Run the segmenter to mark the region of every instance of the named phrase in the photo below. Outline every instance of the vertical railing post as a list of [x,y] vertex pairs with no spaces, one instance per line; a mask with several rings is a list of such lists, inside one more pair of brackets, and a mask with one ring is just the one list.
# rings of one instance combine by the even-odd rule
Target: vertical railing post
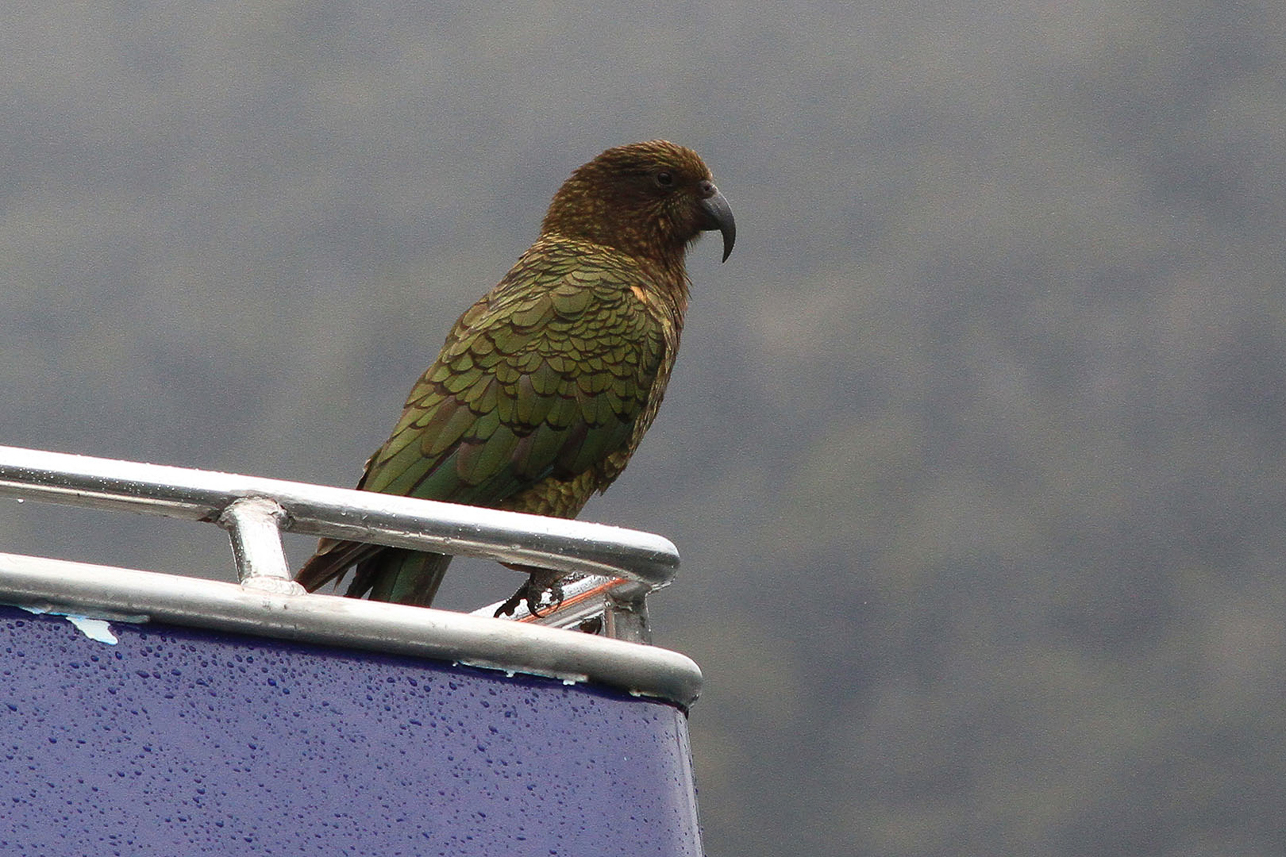
[[614,597],[610,592],[604,596],[603,635],[615,639],[651,645],[651,630],[649,622],[645,596],[641,595],[628,600]]
[[280,536],[280,529],[288,513],[275,501],[260,497],[243,497],[229,504],[219,516],[218,524],[228,530],[238,570],[239,581],[243,587],[280,594],[305,594],[304,588],[292,580]]

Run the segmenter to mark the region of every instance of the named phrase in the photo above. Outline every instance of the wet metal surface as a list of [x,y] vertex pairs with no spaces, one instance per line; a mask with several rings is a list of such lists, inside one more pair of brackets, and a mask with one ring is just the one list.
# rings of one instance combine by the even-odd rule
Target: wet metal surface
[[323,595],[270,590],[252,583],[274,579],[258,576],[241,585],[143,571],[0,553],[0,602],[88,616],[133,616],[176,625],[397,654],[406,654],[555,678],[593,682],[689,706],[695,701],[703,680],[697,665],[680,653],[597,636],[440,610]]
[[480,557],[571,572],[630,577],[654,589],[671,581],[680,561],[674,545],[660,536],[604,525],[281,480],[44,451],[0,446],[0,494],[102,509],[118,509],[200,521],[217,521],[231,503],[247,498],[270,501],[281,509],[280,526],[293,532]]

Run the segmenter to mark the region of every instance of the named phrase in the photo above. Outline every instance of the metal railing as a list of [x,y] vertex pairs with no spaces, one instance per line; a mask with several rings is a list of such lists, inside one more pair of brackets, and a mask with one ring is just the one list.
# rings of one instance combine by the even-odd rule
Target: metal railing
[[[217,524],[229,532],[241,587],[282,596],[303,595],[303,588],[292,580],[280,537],[283,531],[488,559],[586,575],[565,585],[562,606],[536,617],[520,606],[513,619],[567,628],[601,616],[603,636],[635,642],[648,642],[646,594],[670,583],[680,560],[673,544],[660,536],[611,526],[258,477],[0,446],[0,495],[104,509],[125,510]],[[498,604],[474,612],[490,616]]]

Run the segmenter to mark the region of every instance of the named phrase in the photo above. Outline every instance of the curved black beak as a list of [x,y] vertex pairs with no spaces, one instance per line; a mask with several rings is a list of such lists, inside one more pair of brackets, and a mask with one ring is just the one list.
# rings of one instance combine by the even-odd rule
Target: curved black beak
[[708,218],[708,225],[704,226],[703,231],[718,230],[722,234],[724,252],[721,261],[726,261],[734,247],[736,232],[735,219],[726,198],[715,187],[711,196],[701,200],[700,205]]

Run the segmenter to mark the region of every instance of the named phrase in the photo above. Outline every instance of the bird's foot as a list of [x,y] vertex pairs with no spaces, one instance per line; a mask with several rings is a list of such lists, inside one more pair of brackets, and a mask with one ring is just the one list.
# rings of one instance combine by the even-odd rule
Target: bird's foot
[[[525,602],[527,609],[532,616],[539,618],[556,610],[562,605],[564,598],[561,576],[552,576],[549,571],[532,571],[526,582],[494,612],[496,617],[513,615],[519,604]],[[540,611],[543,607],[546,611],[543,615]]]

